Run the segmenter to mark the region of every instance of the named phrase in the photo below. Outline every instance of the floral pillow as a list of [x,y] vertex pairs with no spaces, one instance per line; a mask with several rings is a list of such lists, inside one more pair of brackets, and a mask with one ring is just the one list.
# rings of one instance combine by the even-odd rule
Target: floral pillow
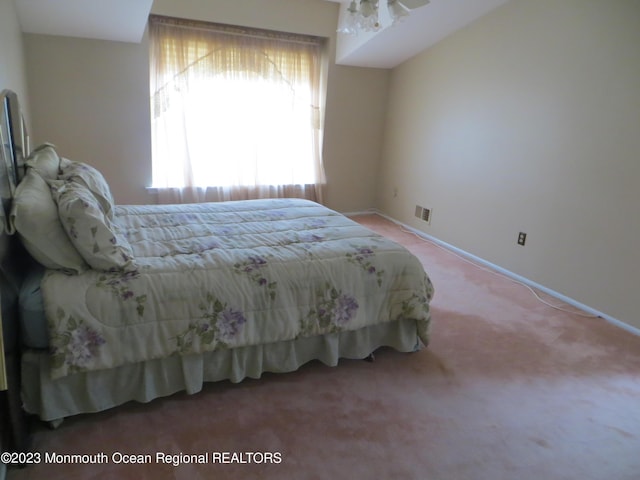
[[71,241],[85,261],[95,270],[112,271],[136,271],[132,250],[128,242],[122,235],[118,234],[115,227],[105,214],[103,208],[94,195],[85,185],[71,181],[50,181],[50,185],[53,198],[57,204],[60,220]]
[[113,220],[114,216],[114,200],[108,184],[100,171],[85,163],[73,161],[65,158],[61,158],[60,163],[61,172],[58,176],[58,179],[79,183],[86,187],[95,197],[98,201],[109,220]]

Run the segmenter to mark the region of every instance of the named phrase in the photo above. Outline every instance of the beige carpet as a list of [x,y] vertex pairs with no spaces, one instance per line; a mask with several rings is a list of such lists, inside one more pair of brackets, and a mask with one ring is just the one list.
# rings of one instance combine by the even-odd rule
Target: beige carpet
[[[195,396],[177,395],[145,404],[131,404],[106,412],[69,419],[56,431],[38,428],[34,436],[35,451],[93,455],[105,451],[110,463],[97,465],[39,465],[9,472],[8,480],[37,479],[348,479],[512,480],[640,480],[640,338],[604,321],[558,311],[538,301],[527,289],[497,275],[483,271],[377,216],[362,216],[357,220],[404,244],[422,260],[436,288],[431,346],[415,354],[402,354],[389,350],[378,351],[375,362],[345,361],[333,369],[314,362],[291,374],[269,375],[235,385],[224,383],[211,385]],[[207,452],[261,452],[252,460],[281,459],[277,464],[186,464],[176,467],[157,463],[156,452],[195,454]],[[113,465],[111,454],[153,454],[153,462],[145,465]]]

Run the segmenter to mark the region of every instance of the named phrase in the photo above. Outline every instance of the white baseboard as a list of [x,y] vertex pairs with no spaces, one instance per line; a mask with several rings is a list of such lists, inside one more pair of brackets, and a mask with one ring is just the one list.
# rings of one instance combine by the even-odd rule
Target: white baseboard
[[361,215],[370,215],[375,214],[385,217],[383,218],[387,218],[395,223],[399,223],[389,218],[374,208],[371,208],[366,210],[361,211],[345,212],[339,212],[343,215],[350,217]]
[[487,267],[500,273],[511,279],[543,292],[553,297],[594,316],[599,317],[633,334],[640,336],[640,329],[619,320],[582,303],[539,284],[465,251],[438,239],[424,232],[407,225],[375,209],[371,209],[367,211],[344,215],[351,216],[361,214],[376,214],[429,241],[483,266]]

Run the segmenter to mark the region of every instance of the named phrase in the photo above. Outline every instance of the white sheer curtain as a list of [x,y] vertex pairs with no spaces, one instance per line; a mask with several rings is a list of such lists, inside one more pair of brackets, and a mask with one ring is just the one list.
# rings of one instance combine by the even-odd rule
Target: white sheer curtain
[[321,82],[322,42],[319,38],[151,16],[149,26],[151,50],[150,61],[153,173],[153,184],[161,203],[177,203],[279,197],[300,197],[321,202],[325,178],[321,158],[322,130],[322,93]]

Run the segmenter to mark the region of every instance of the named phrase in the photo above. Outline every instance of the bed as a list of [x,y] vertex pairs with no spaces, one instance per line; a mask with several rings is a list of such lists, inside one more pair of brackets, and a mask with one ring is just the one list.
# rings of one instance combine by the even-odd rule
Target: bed
[[319,204],[302,199],[276,199],[182,205],[115,205],[108,186],[96,168],[60,157],[52,144],[40,145],[27,155],[28,146],[16,95],[6,91],[2,95],[4,110],[2,180],[4,222],[2,268],[3,327],[12,350],[20,353],[22,408],[43,420],[55,422],[72,415],[104,410],[131,401],[146,402],[181,391],[197,393],[205,382],[259,378],[265,372],[290,372],[315,359],[334,367],[340,358],[366,358],[383,345],[407,353],[428,345],[433,286],[419,261],[408,250]]

